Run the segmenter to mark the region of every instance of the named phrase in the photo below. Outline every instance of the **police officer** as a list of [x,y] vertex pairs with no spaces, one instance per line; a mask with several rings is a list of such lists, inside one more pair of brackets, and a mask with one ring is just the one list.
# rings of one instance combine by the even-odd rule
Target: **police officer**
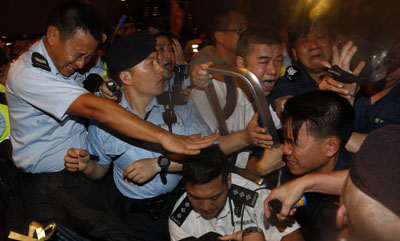
[[216,145],[202,150],[201,154],[185,159],[183,166],[183,175],[186,187],[186,191],[177,202],[169,221],[169,228],[171,236],[171,240],[179,240],[191,237],[194,238],[199,238],[211,232],[218,233],[215,235],[225,236],[223,240],[241,240],[244,229],[255,226],[259,228],[264,235],[266,240],[303,240],[301,235],[298,230],[299,227],[297,223],[290,227],[279,231],[277,227],[270,224],[263,216],[263,202],[269,191],[265,187],[261,187],[250,181],[228,171],[228,166],[226,157]]
[[[124,137],[116,134],[98,122],[94,122],[89,127],[89,153],[98,156],[99,162],[95,162],[89,159],[88,152],[78,149],[71,149],[66,158],[66,168],[71,171],[81,171],[90,178],[95,179],[102,178],[113,163],[113,178],[117,189],[115,195],[117,196],[115,208],[121,215],[125,223],[137,231],[139,236],[147,240],[169,240],[167,219],[176,200],[173,191],[181,179],[181,175],[175,172],[180,171],[181,165],[162,155],[164,151],[157,146],[146,143],[135,142]],[[135,34],[121,37],[114,42],[107,52],[107,64],[110,77],[122,86],[122,96],[120,106],[143,119],[168,130],[170,126],[173,133],[185,135],[200,133],[207,136],[211,132],[192,101],[175,107],[172,113],[167,110],[164,105],[159,103],[156,97],[163,92],[168,82],[163,75],[164,69],[159,63],[156,50],[156,37],[148,35]],[[88,158],[80,162],[78,157],[81,152]]]
[[[87,143],[85,127],[80,123],[79,116],[96,119],[126,135],[160,143],[169,150],[191,154],[198,153],[194,149],[203,147],[213,142],[215,138],[205,139],[177,136],[138,118],[111,101],[92,95],[80,86],[85,77],[78,73],[90,60],[100,43],[104,41],[110,27],[108,17],[93,4],[87,4],[80,1],[66,1],[55,9],[50,17],[46,35],[13,63],[8,74],[6,92],[9,108],[14,162],[23,174],[22,202],[28,209],[28,218],[45,223],[58,220],[76,227],[79,222],[71,222],[65,215],[75,214],[74,218],[88,218],[83,222],[88,225],[77,227],[95,235],[99,235],[95,228],[99,221],[79,213],[77,206],[86,209],[87,205],[72,205],[71,200],[87,203],[96,198],[96,189],[85,188],[86,184],[90,187],[84,176],[71,174],[65,171],[63,158],[68,148],[73,147],[86,148]],[[117,227],[108,232],[111,239]],[[112,226],[119,224],[110,220],[108,224]],[[15,215],[14,210],[9,210],[10,215]],[[57,195],[61,191],[67,195]],[[20,223],[17,227],[24,228]]]

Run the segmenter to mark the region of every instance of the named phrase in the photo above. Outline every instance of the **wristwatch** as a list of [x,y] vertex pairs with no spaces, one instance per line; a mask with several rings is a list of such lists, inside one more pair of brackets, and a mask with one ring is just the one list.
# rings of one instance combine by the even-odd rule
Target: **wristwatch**
[[157,163],[160,168],[161,168],[160,175],[161,180],[164,185],[166,185],[167,184],[166,173],[170,165],[170,160],[166,157],[162,155],[158,157]]
[[251,226],[253,227],[247,227],[247,228],[243,230],[242,237],[255,233],[259,233],[263,234],[263,233],[262,229],[259,228],[255,226]]

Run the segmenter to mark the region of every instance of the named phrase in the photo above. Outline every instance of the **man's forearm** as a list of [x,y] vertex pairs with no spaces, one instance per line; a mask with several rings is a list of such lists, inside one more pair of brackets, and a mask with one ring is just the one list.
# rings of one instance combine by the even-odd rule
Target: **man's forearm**
[[246,141],[245,130],[242,130],[229,135],[221,136],[219,141],[221,150],[227,155],[244,148],[249,145]]
[[87,176],[89,179],[96,180],[97,180],[105,176],[105,175],[109,168],[106,168],[97,163],[96,161],[90,160],[87,165],[85,169],[82,171],[86,177]]
[[340,195],[342,187],[348,174],[348,169],[330,172],[326,173],[320,173],[308,174],[297,179],[305,183],[304,192],[317,192],[332,195]]
[[71,105],[68,110],[68,113],[77,115],[92,119],[104,124],[122,134],[131,137],[151,142],[160,143],[163,135],[168,134],[166,130],[156,126],[149,122],[143,120],[121,107],[116,103],[106,99],[89,94],[84,94],[77,98]]

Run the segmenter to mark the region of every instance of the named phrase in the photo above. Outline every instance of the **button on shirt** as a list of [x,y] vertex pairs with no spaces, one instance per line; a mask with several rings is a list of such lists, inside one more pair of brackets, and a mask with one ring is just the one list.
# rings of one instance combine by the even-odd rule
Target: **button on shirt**
[[[193,210],[190,213],[183,222],[181,226],[179,226],[169,218],[169,229],[172,241],[174,241],[193,236],[193,237],[198,238],[211,231],[224,235],[231,234],[241,230],[241,223],[243,223],[243,229],[253,226],[257,226],[263,230],[266,240],[271,241],[279,241],[284,236],[299,228],[299,224],[295,223],[281,232],[274,226],[270,225],[264,215],[264,201],[270,192],[270,190],[263,188],[256,184],[236,174],[232,173],[232,183],[251,190],[256,190],[259,195],[254,208],[246,205],[243,214],[243,219],[233,214],[229,204],[230,201],[233,208],[233,200],[232,202],[228,196],[227,202],[217,218],[207,220],[201,217],[201,215]],[[184,193],[177,202],[173,212],[186,197],[188,193]],[[234,227],[232,224],[232,217],[234,221]]]
[[[99,156],[99,164],[108,168],[114,159],[114,182],[121,193],[126,196],[133,199],[145,199],[155,197],[169,192],[173,190],[181,179],[181,175],[174,173],[167,173],[167,184],[163,185],[159,174],[143,185],[136,185],[123,179],[123,172],[133,162],[146,158],[156,158],[161,155],[161,150],[159,145],[136,140],[133,144],[128,140],[124,141],[105,129],[94,121],[89,127],[88,144],[90,153]],[[174,106],[174,110],[177,117],[177,122],[172,125],[172,133],[183,135],[188,135],[200,133],[204,136],[211,134],[210,130],[200,115],[197,109],[191,100],[185,105]],[[164,129],[168,130],[168,126],[164,123],[162,115],[164,111],[164,107],[157,102],[157,98],[153,98],[146,113],[142,119],[147,115],[147,121],[148,121]],[[123,95],[120,105],[129,111],[139,116],[139,114],[133,111]]]
[[[81,95],[89,92],[81,87],[85,76],[76,73],[69,77],[62,76],[58,71],[48,54],[42,39],[34,44],[29,50],[19,57],[16,62],[12,64],[8,74],[6,96],[8,101],[11,126],[11,139],[13,147],[13,158],[17,167],[22,168],[26,171],[33,173],[56,172],[64,169],[64,159],[67,149],[72,147],[85,149],[87,145],[85,127],[79,121],[79,117],[69,115],[66,112],[73,101]],[[35,51],[41,54],[47,61],[51,71],[32,66],[32,55]]]

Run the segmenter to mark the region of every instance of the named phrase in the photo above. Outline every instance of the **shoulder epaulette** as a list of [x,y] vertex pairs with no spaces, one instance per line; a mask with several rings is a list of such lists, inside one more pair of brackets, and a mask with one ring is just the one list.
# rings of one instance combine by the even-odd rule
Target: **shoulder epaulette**
[[256,191],[251,190],[234,184],[232,184],[230,189],[228,195],[231,199],[235,201],[240,202],[248,206],[253,207],[255,206],[257,199],[259,195]]
[[47,60],[44,56],[37,52],[34,52],[31,58],[33,67],[40,68],[49,71],[51,71],[51,69]]
[[285,73],[285,77],[291,81],[293,81],[296,76],[300,74],[300,71],[298,67],[291,65],[293,66],[289,66],[286,70]]
[[170,217],[171,220],[173,221],[180,227],[184,222],[190,213],[193,209],[187,197],[186,198],[182,200],[182,201]]

